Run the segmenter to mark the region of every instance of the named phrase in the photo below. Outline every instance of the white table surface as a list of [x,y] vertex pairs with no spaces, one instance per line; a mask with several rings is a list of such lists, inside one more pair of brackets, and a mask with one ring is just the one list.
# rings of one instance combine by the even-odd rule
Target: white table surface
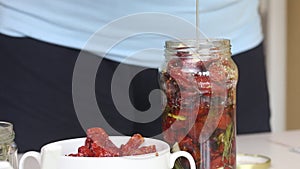
[[[278,133],[265,133],[259,134],[239,135],[237,138],[237,149],[238,153],[254,154],[258,154],[266,156],[271,158],[271,169],[300,169],[300,129],[295,131],[289,131]],[[26,160],[26,169],[39,169],[37,163],[31,159]],[[295,152],[291,151],[291,149],[299,147],[299,152]]]
[[[271,158],[271,169],[300,169],[300,134],[300,130],[296,130],[294,131],[289,131],[278,133],[269,133],[257,134],[243,135],[239,135],[237,139],[237,148],[239,153],[258,154],[267,156]],[[291,151],[291,149],[299,147],[299,152]]]

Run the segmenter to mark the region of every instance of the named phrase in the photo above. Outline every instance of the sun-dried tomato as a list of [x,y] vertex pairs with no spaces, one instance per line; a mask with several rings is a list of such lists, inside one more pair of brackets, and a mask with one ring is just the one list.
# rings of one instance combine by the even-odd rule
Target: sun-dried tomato
[[78,153],[80,156],[87,157],[93,157],[94,155],[94,153],[88,148],[90,147],[82,146],[78,148]]
[[120,148],[115,145],[109,138],[108,134],[101,128],[91,128],[87,130],[87,137],[85,141],[85,145],[78,148],[78,152],[76,154],[72,153],[67,156],[80,157],[116,157],[120,156],[139,155],[145,154],[152,153],[156,152],[156,147],[155,145],[145,146],[140,147],[144,141],[144,138],[139,134],[134,134],[124,146],[123,144]]
[[148,146],[144,146],[134,150],[131,152],[131,155],[140,155],[152,153],[156,152],[156,146],[152,145]]
[[123,156],[125,156],[132,155],[135,150],[138,149],[139,146],[144,142],[144,138],[139,134],[134,134],[124,146],[122,143],[121,147],[121,151]]
[[226,114],[222,116],[218,125],[218,128],[221,129],[225,130],[230,123],[232,122],[232,118],[227,114]]
[[101,147],[97,144],[96,143],[92,143],[92,147],[91,148],[95,155],[93,156],[96,157],[116,157],[120,156],[119,150],[117,154],[116,151],[111,151],[109,148]]
[[85,146],[89,148],[90,148],[92,143],[93,143],[93,140],[91,138],[87,137],[87,139],[85,141]]

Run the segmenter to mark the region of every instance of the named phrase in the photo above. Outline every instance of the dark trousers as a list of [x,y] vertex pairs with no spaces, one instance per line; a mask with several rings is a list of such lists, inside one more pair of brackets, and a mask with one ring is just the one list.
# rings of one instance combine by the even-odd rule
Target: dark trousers
[[[81,126],[75,112],[72,97],[72,77],[76,60],[80,51],[43,42],[28,38],[15,38],[6,36],[0,34],[0,76],[1,80],[0,87],[0,120],[12,122],[16,133],[16,142],[19,147],[20,152],[31,150],[39,150],[41,146],[47,143],[63,139],[85,136],[84,130]],[[245,133],[271,131],[269,122],[270,114],[264,64],[263,48],[261,44],[259,47],[233,57],[239,68],[239,77],[237,103],[237,121],[238,133]],[[122,134],[127,135],[131,135],[134,133],[140,133],[146,136],[154,136],[161,133],[161,117],[159,116],[151,122],[136,122],[128,119],[119,113],[114,104],[111,94],[111,88],[112,76],[120,63],[103,59],[100,64],[95,82],[95,91],[98,104],[105,120],[113,129]],[[130,84],[129,90],[129,98],[134,107],[138,110],[144,111],[151,107],[148,98],[150,91],[159,88],[158,73],[156,69],[146,69],[136,75]],[[136,66],[125,65],[126,69],[134,71],[141,68]]]
[[266,77],[265,58],[263,44],[262,44],[250,50],[240,54],[233,56],[233,58],[238,67],[239,71],[239,79],[237,87],[237,133],[242,134],[258,132],[267,132],[271,131],[270,124],[270,117],[269,96]]

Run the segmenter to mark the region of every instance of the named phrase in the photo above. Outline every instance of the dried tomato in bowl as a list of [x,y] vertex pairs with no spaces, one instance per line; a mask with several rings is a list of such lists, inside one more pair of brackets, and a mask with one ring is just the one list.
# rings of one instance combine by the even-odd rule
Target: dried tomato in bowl
[[144,142],[144,138],[143,136],[139,134],[135,134],[129,139],[127,143],[123,144],[119,147],[118,147],[109,139],[109,135],[106,133],[104,129],[100,128],[89,128],[86,133],[87,137],[84,145],[78,148],[78,152],[75,154],[70,154],[67,156],[82,157],[118,157],[125,156],[140,155],[158,152],[156,150],[156,146],[154,145],[145,146],[141,146]]

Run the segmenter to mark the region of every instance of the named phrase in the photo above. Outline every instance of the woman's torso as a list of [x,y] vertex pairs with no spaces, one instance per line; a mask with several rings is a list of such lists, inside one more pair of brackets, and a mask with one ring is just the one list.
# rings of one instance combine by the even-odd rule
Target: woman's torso
[[[109,24],[112,26],[119,21],[127,17],[146,12],[149,14],[152,12],[166,14],[183,19],[195,26],[195,18],[196,0],[178,1],[164,0],[166,1],[156,0],[147,1],[135,0],[96,0],[92,1],[72,0],[54,0],[50,1],[46,0],[0,0],[0,33],[12,36],[21,37],[26,36],[50,43],[78,49],[83,49],[89,38],[96,32],[100,32],[101,37],[108,40],[114,38],[116,42],[112,49],[108,52],[101,48],[101,44],[92,45],[90,49],[95,51],[99,50],[106,55],[109,59],[130,64],[140,65],[150,67],[158,67],[163,59],[162,53],[153,54],[150,52],[140,52],[146,49],[157,49],[162,50],[164,47],[164,41],[172,38],[172,32],[183,32],[187,30],[177,25],[166,25],[170,31],[170,37],[148,32],[134,32],[138,25],[148,24],[152,28],[163,25],[160,29],[164,29],[164,23],[156,23],[155,18],[151,20],[144,19],[145,22],[128,22],[110,29],[109,33],[101,34],[101,30]],[[259,0],[200,0],[200,29],[207,37],[214,38],[227,38],[231,40],[233,45],[232,50],[233,54],[239,53],[252,48],[259,44],[262,40],[263,36],[261,30],[261,25],[257,7]],[[129,37],[122,39],[115,38],[127,33],[130,29],[134,30]],[[191,32],[186,32],[187,38],[193,38]],[[133,58],[123,59],[134,54]],[[144,56],[135,56],[139,52]],[[163,30],[164,33],[169,31]]]

